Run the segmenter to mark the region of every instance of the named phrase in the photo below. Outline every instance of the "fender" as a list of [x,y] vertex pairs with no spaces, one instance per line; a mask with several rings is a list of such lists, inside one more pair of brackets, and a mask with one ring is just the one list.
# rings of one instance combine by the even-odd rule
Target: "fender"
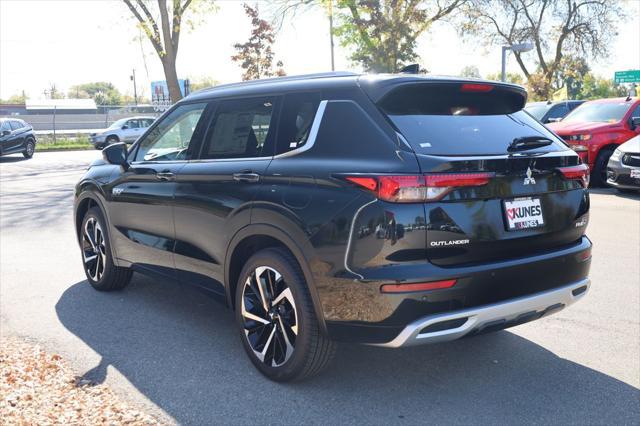
[[[320,325],[321,331],[327,336],[327,330],[322,307],[317,292],[309,264],[308,259],[312,258],[313,249],[307,237],[298,227],[291,227],[296,235],[292,235],[280,228],[268,223],[254,223],[246,226],[238,231],[232,238],[227,249],[225,260],[225,296],[230,307],[234,305],[232,303],[231,286],[229,274],[232,253],[240,242],[246,238],[257,235],[265,235],[276,239],[283,243],[295,257],[302,270],[309,289],[313,304],[315,313]],[[280,220],[289,220],[280,217]]]
[[[80,234],[79,234],[76,226],[78,207],[83,200],[90,199],[96,203],[102,212],[106,222],[106,226],[110,236],[113,230],[110,221],[107,208],[105,206],[107,202],[101,187],[98,182],[91,180],[87,180],[78,184],[76,191],[77,196],[75,197],[74,204],[74,213],[73,217],[74,223],[74,229],[76,232],[76,238],[79,245],[80,245]],[[118,258],[113,244],[109,244],[109,246],[112,256],[113,261],[116,266],[130,266],[128,265],[122,265]]]

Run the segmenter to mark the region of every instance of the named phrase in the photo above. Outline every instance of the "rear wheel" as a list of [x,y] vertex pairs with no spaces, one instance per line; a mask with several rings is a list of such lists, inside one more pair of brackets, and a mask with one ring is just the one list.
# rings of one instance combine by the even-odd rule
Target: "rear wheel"
[[81,234],[81,239],[82,259],[85,272],[88,281],[96,290],[103,291],[109,291],[122,289],[129,283],[133,272],[128,268],[117,267],[113,262],[110,247],[110,242],[104,217],[100,209],[93,207],[87,211],[82,223]]
[[610,158],[614,151],[615,150],[612,148],[601,149],[598,155],[594,164],[594,168],[591,174],[591,181],[593,186],[606,186],[606,182],[607,178],[606,174],[607,172],[607,164]]
[[35,141],[32,139],[27,139],[25,147],[25,149],[23,152],[23,156],[28,159],[33,157],[35,150]]
[[242,270],[236,290],[236,321],[239,327],[244,348],[255,367],[269,379],[283,382],[304,379],[321,371],[331,360],[335,352],[335,344],[321,333],[308,288],[299,266],[293,256],[283,249],[269,248],[258,252],[249,259]]

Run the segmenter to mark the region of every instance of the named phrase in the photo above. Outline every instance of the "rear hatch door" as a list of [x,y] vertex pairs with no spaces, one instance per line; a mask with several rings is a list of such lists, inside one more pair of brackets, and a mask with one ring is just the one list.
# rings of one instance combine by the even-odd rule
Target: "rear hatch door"
[[431,82],[399,85],[376,102],[398,131],[400,136],[415,152],[426,180],[427,200],[424,204],[427,230],[426,250],[430,262],[443,266],[454,266],[501,260],[534,254],[576,243],[584,232],[587,223],[588,197],[585,188],[588,176],[586,165],[581,165],[578,157],[564,142],[522,110],[527,96],[519,87],[470,82]]

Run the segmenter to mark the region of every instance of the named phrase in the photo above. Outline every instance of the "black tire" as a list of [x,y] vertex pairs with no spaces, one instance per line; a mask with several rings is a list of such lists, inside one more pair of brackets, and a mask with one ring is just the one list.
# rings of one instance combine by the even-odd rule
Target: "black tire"
[[106,138],[105,142],[102,146],[102,148],[103,148],[109,145],[114,144],[119,142],[119,138],[118,137],[114,135],[111,135]]
[[[117,267],[113,262],[108,231],[102,211],[98,207],[93,207],[87,211],[83,219],[80,231],[81,251],[83,266],[87,279],[93,288],[100,291],[110,291],[122,289],[128,285],[132,276],[132,270],[128,268]],[[88,240],[90,235],[93,241]]]
[[28,138],[25,145],[25,149],[23,152],[23,156],[28,159],[32,158],[34,154],[35,150],[35,140],[31,138]]
[[[304,276],[295,258],[286,250],[278,248],[268,248],[255,253],[244,265],[236,290],[235,317],[243,346],[251,361],[257,369],[269,379],[280,382],[302,380],[318,373],[329,364],[335,353],[336,344],[322,334]],[[269,309],[275,319],[263,308],[262,300],[257,293],[255,276],[256,268],[267,267],[261,276],[266,278],[274,271],[280,274],[281,280],[264,280]],[[246,317],[247,314],[262,318],[260,322]],[[262,351],[262,360],[252,346]],[[287,348],[287,343],[294,348],[290,352]],[[295,303],[290,303],[289,295]],[[245,307],[248,314],[242,313]],[[279,298],[280,302],[271,304]],[[290,289],[285,298],[286,289]],[[278,277],[275,273],[270,278]],[[249,277],[253,280],[247,284]]]
[[591,173],[590,179],[592,186],[597,187],[602,187],[607,186],[606,182],[607,164],[610,158],[614,151],[614,148],[606,148],[601,150],[598,155],[594,164],[594,168]]

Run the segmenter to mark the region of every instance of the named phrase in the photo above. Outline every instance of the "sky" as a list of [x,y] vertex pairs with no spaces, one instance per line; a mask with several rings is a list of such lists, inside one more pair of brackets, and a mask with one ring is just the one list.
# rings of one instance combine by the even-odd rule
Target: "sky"
[[[135,68],[139,94],[149,97],[151,81],[164,79],[160,61],[150,44],[139,32],[125,5],[119,0],[0,0],[0,98],[7,98],[24,90],[30,98],[42,98],[44,90],[53,84],[65,93],[71,85],[95,81],[110,81],[124,93],[134,94],[130,75]],[[243,10],[241,1],[227,0],[218,2],[218,11],[208,16],[197,28],[181,35],[177,65],[180,78],[210,77],[223,83],[239,81],[243,70],[229,59],[235,52],[232,44],[245,42],[249,38],[250,24]],[[284,68],[289,75],[330,71],[329,26],[324,10],[302,12],[284,23],[277,35],[275,47],[276,59],[284,61]],[[457,75],[464,66],[475,65],[483,76],[500,71],[500,47],[486,49],[477,42],[463,42],[451,24],[442,22],[433,26],[430,32],[419,39],[417,52],[426,68],[433,74]],[[640,69],[640,0],[629,0],[626,4],[632,18],[620,27],[609,58],[606,62],[590,64],[595,74],[612,78],[615,70]],[[340,47],[336,41],[336,70],[362,71],[348,60],[349,52]],[[508,62],[508,71],[518,72],[519,68],[512,56]],[[261,10],[269,9],[269,3],[260,3]]]

